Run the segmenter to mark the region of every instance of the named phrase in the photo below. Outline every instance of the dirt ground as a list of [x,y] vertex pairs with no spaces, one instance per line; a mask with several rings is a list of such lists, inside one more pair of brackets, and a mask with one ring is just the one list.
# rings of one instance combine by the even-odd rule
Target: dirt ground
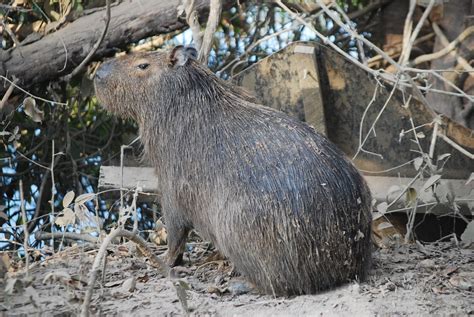
[[[131,243],[110,247],[105,272],[97,281],[92,302],[93,315],[136,316],[179,316],[189,314],[193,316],[374,316],[441,315],[465,316],[474,314],[474,246],[462,246],[450,241],[446,243],[401,245],[388,249],[375,249],[371,277],[367,282],[359,284],[354,282],[324,293],[290,298],[278,298],[254,293],[232,269],[231,265],[225,261],[209,258],[210,253],[206,245],[197,243],[189,247],[184,266],[175,269],[173,280],[162,277],[139,256]],[[63,316],[78,315],[85,292],[85,285],[97,250],[88,250],[83,247],[71,247],[65,251],[48,257],[46,261],[33,265],[29,272],[30,278],[16,272],[9,272],[1,282],[0,315],[9,316]]]

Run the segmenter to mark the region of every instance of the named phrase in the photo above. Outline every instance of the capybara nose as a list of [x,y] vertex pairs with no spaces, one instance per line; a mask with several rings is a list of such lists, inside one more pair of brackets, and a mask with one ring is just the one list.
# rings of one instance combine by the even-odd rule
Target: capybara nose
[[104,79],[110,74],[112,67],[112,62],[110,61],[105,63],[104,63],[100,66],[95,75],[96,78],[99,79]]

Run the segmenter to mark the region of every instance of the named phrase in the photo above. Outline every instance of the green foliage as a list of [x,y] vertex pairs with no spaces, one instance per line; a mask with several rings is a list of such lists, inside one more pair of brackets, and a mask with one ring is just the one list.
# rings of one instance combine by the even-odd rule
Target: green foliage
[[[131,122],[123,121],[113,117],[101,109],[94,97],[82,94],[81,87],[72,85],[50,85],[47,89],[38,87],[34,90],[43,91],[48,90],[62,101],[67,101],[67,106],[42,102],[38,102],[38,107],[44,111],[44,122],[34,122],[25,113],[20,101],[14,105],[14,110],[7,114],[3,121],[7,125],[4,134],[0,139],[0,153],[2,170],[0,170],[0,181],[2,189],[0,199],[0,205],[5,206],[3,211],[9,219],[0,219],[0,225],[14,237],[20,238],[17,226],[19,219],[19,179],[23,180],[28,218],[33,220],[30,224],[30,231],[42,224],[51,210],[50,201],[54,190],[54,202],[57,207],[63,197],[71,188],[77,193],[96,191],[100,164],[109,164],[118,158],[121,144],[126,143],[127,133],[136,133],[136,126]],[[50,170],[54,154],[54,185],[53,187]],[[16,129],[18,132],[14,144],[11,139]],[[108,210],[105,205],[101,212]]]

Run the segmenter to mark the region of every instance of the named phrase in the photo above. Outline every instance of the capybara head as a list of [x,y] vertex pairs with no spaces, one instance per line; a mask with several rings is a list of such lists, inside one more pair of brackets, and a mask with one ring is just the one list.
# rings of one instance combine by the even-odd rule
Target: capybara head
[[167,81],[167,88],[171,82],[175,82],[178,90],[180,81],[176,81],[177,75],[187,63],[195,62],[197,55],[197,51],[191,47],[176,46],[171,52],[142,52],[131,55],[120,57],[106,62],[101,65],[96,73],[94,82],[96,90],[96,94],[101,104],[108,110],[122,117],[138,120],[140,115],[143,115],[151,106],[156,107],[156,101],[163,98],[163,92],[160,88],[162,81]]

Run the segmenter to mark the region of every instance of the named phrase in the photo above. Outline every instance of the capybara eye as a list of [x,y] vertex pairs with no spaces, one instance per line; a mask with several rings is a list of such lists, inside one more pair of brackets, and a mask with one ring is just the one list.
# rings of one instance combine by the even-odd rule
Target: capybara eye
[[143,64],[139,64],[138,67],[139,69],[143,70],[147,69],[150,65],[151,64],[145,63],[141,63]]

